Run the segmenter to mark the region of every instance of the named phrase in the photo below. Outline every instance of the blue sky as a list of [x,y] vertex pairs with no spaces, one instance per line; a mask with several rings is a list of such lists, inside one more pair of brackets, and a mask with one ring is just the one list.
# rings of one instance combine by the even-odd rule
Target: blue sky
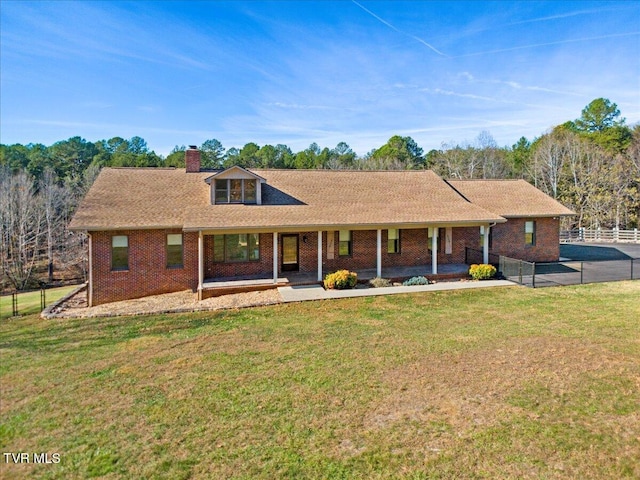
[[553,126],[575,118],[590,101],[601,96],[616,103],[629,124],[640,122],[640,2],[534,1],[517,2],[355,1],[214,2],[4,1],[0,7],[1,25],[0,143],[51,143],[78,135],[91,141],[115,137],[142,136],[156,153],[166,155],[176,145],[198,144],[216,137],[227,149],[255,141],[258,145],[283,143],[298,152],[313,142],[331,148],[343,140],[361,155],[384,144],[393,135],[411,136],[426,151],[446,143],[473,143],[481,131],[488,131],[500,146],[513,144],[522,136],[533,139]]

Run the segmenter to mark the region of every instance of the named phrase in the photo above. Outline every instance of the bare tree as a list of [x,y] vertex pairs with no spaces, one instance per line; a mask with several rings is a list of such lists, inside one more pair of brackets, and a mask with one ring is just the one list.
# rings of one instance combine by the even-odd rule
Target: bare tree
[[3,276],[17,289],[23,289],[28,286],[35,266],[38,260],[43,241],[44,226],[45,222],[40,198],[35,193],[32,180],[24,171],[12,176],[5,168],[0,174],[0,222],[2,230],[1,235],[2,264]]

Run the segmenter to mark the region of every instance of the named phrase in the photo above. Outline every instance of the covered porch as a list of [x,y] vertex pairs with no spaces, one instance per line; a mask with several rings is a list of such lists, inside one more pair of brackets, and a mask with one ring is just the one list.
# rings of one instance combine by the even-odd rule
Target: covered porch
[[[279,286],[313,284],[321,282],[327,273],[342,269],[346,269],[357,272],[360,282],[376,277],[382,277],[396,281],[420,275],[433,279],[459,278],[466,275],[468,267],[464,262],[464,245],[471,229],[477,239],[481,239],[484,257],[488,258],[488,232],[491,225],[433,225],[424,224],[407,226],[403,229],[348,227],[352,230],[284,231],[252,233],[239,233],[199,232],[198,251],[198,290],[200,298],[242,291],[271,289]],[[220,245],[224,238],[234,243],[227,251],[242,253],[241,261],[223,262],[226,258],[220,253],[220,263],[212,264],[217,271],[210,267],[209,251],[216,255],[216,245]],[[452,232],[461,226],[456,241]]]
[[[283,286],[311,285],[321,283],[315,272],[283,272],[277,278],[275,282],[273,276],[257,275],[249,275],[241,277],[227,277],[203,280],[202,298],[206,298],[234,293],[265,290]],[[388,267],[383,269],[383,277],[395,281],[399,281],[416,276],[425,276],[431,280],[442,281],[463,278],[467,275],[470,265],[462,264],[449,264],[439,265],[438,274],[431,274],[432,264],[410,266]],[[377,268],[356,270],[358,281],[365,282],[378,276]]]

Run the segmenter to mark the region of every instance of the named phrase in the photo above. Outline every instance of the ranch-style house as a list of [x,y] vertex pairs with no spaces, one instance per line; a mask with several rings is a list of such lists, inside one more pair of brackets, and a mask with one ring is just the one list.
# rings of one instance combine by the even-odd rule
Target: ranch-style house
[[339,269],[372,270],[380,277],[393,268],[423,266],[425,274],[435,275],[447,265],[465,263],[468,249],[475,249],[485,264],[492,255],[503,255],[539,263],[559,260],[559,218],[574,213],[523,180],[444,180],[431,171],[249,170],[235,166],[225,170],[201,170],[199,150],[191,146],[186,152],[186,168],[103,168],[75,215],[69,228],[89,233],[89,259],[88,305],[92,305],[190,289],[203,298],[217,294],[220,286],[260,280],[263,286],[321,281],[325,274]]

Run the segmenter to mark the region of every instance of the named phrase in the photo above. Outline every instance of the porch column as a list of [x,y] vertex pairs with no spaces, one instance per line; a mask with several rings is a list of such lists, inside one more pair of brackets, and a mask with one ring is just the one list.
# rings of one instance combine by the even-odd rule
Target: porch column
[[376,271],[377,277],[382,277],[382,230],[378,228],[377,233],[377,273]]
[[483,247],[483,261],[484,265],[489,263],[489,245],[490,225],[486,225],[484,228]]
[[278,234],[277,232],[273,232],[273,284],[277,283],[278,275]]
[[323,252],[322,241],[322,231],[318,231],[317,252],[317,281],[321,282],[323,280],[322,263]]
[[203,234],[200,229],[198,240],[198,300],[202,300],[202,294],[204,278],[204,260],[203,255],[204,247]]
[[432,254],[432,274],[436,275],[437,273],[437,249],[438,241],[437,243],[438,231],[439,230],[437,227],[433,227],[432,230],[432,244],[431,248]]

